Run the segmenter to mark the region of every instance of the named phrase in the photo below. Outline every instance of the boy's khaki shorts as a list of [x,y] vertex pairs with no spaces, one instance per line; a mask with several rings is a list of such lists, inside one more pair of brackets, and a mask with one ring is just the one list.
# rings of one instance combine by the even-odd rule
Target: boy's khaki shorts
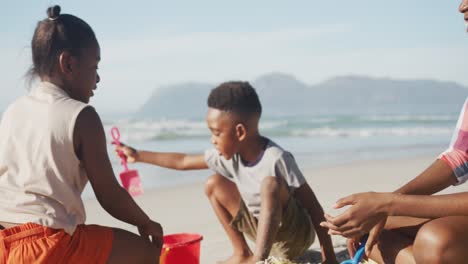
[[[292,260],[302,255],[308,249],[315,239],[315,232],[309,214],[295,198],[291,197],[288,202],[287,208],[282,216],[279,229],[274,240],[274,242],[270,255],[277,257],[286,258]],[[229,224],[235,229],[245,234],[251,241],[255,242],[257,233],[258,221],[247,208],[242,199],[240,208],[237,214]]]

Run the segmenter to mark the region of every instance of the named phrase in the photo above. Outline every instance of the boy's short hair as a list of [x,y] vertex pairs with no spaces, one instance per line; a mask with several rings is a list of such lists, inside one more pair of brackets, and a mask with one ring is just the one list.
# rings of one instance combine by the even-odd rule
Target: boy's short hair
[[211,90],[207,101],[208,107],[217,109],[219,110],[237,114],[243,119],[249,118],[253,116],[261,117],[262,107],[255,89],[248,82],[236,81],[230,81],[223,83]]

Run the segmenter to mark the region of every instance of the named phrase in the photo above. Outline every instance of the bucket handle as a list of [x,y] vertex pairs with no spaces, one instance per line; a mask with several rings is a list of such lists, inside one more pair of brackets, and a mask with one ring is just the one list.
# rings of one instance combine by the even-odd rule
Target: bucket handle
[[168,246],[167,248],[163,249],[163,252],[161,254],[161,259],[160,264],[165,264],[167,255],[169,253],[170,249]]

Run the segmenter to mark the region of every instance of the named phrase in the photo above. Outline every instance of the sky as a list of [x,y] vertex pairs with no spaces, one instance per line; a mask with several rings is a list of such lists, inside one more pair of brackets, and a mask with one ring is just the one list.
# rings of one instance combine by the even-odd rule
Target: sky
[[63,13],[70,13],[83,19],[92,26],[100,43],[102,60],[99,66],[101,81],[91,103],[100,113],[130,112],[138,109],[161,86],[189,82],[217,83],[229,80],[254,80],[262,75],[274,72],[287,73],[308,84],[317,84],[335,76],[350,75],[361,75],[402,79],[430,79],[455,82],[468,87],[468,37],[462,14],[458,13],[459,0],[395,0],[391,1],[373,0],[339,1],[310,0],[284,1],[275,0],[235,1],[206,0],[186,1],[135,0],[131,1],[94,1],[89,0],[71,1],[16,0],[2,2],[2,15],[0,19],[0,69],[2,80],[0,102],[0,112],[17,97],[27,93],[29,85],[24,76],[31,64],[30,42],[37,22],[46,17],[46,8],[59,3]]

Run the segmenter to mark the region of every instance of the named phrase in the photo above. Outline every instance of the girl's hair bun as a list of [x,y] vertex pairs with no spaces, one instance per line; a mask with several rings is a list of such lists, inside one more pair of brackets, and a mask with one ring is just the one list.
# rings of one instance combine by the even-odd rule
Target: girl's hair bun
[[47,10],[47,14],[49,19],[53,20],[57,19],[60,15],[60,13],[61,9],[59,5],[54,5],[56,6],[49,7]]

